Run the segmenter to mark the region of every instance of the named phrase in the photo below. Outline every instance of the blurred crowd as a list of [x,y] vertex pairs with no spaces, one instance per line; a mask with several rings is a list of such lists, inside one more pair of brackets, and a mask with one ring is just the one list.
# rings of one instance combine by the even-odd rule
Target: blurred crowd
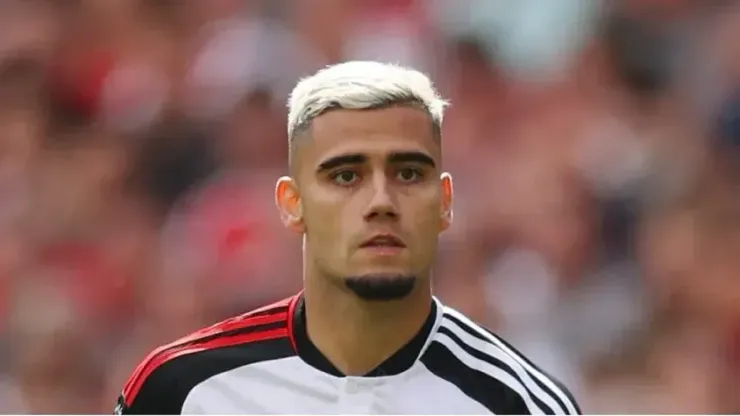
[[109,413],[128,375],[151,348],[213,322],[294,293],[301,287],[300,240],[282,228],[273,205],[274,182],[287,168],[286,97],[296,80],[326,65],[347,59],[372,59],[409,65],[427,72],[452,104],[444,124],[445,167],[456,179],[455,225],[444,235],[435,281],[438,297],[492,328],[572,389],[586,413],[740,413],[740,191],[740,8],[737,1],[679,0],[0,0],[0,413]]

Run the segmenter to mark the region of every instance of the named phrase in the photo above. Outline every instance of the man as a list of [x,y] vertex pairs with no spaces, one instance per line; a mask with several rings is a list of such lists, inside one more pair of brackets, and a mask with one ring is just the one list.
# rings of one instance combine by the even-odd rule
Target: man
[[154,351],[135,371],[120,397],[117,410],[123,413],[356,413],[577,414],[579,410],[571,395],[502,340],[432,297],[430,277],[437,249],[438,235],[451,224],[453,191],[451,175],[442,172],[441,125],[445,105],[427,78],[414,70],[372,62],[351,62],[329,67],[298,83],[289,100],[290,176],[279,179],[276,189],[276,202],[284,225],[304,238],[304,291],[289,299],[218,324]]

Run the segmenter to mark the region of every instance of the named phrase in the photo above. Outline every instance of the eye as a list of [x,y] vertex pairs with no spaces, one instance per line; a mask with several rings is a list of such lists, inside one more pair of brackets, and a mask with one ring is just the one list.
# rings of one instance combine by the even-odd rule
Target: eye
[[397,174],[397,178],[402,182],[410,183],[415,182],[421,179],[423,175],[418,169],[410,168],[405,168],[400,170],[399,170]]
[[359,180],[359,176],[356,172],[350,171],[344,170],[346,171],[340,171],[336,173],[331,175],[331,178],[334,183],[341,186],[348,186],[353,184]]

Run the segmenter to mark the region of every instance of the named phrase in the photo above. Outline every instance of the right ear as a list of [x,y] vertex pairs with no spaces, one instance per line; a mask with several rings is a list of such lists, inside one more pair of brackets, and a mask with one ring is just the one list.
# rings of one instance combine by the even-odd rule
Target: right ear
[[301,197],[297,186],[294,180],[288,176],[284,176],[277,181],[275,193],[275,201],[283,223],[287,228],[299,234],[303,234],[305,230]]

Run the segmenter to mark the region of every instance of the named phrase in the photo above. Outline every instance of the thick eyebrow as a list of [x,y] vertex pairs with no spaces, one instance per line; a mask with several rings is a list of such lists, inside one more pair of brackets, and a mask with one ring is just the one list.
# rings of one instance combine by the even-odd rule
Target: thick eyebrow
[[404,163],[413,162],[428,165],[432,167],[436,167],[436,163],[432,157],[425,153],[417,151],[411,151],[407,152],[395,152],[390,154],[387,159],[389,163]]
[[368,160],[367,156],[360,154],[344,154],[346,155],[341,155],[330,158],[320,163],[317,169],[317,172],[323,172],[329,170],[331,170],[344,165],[356,165],[364,163]]

